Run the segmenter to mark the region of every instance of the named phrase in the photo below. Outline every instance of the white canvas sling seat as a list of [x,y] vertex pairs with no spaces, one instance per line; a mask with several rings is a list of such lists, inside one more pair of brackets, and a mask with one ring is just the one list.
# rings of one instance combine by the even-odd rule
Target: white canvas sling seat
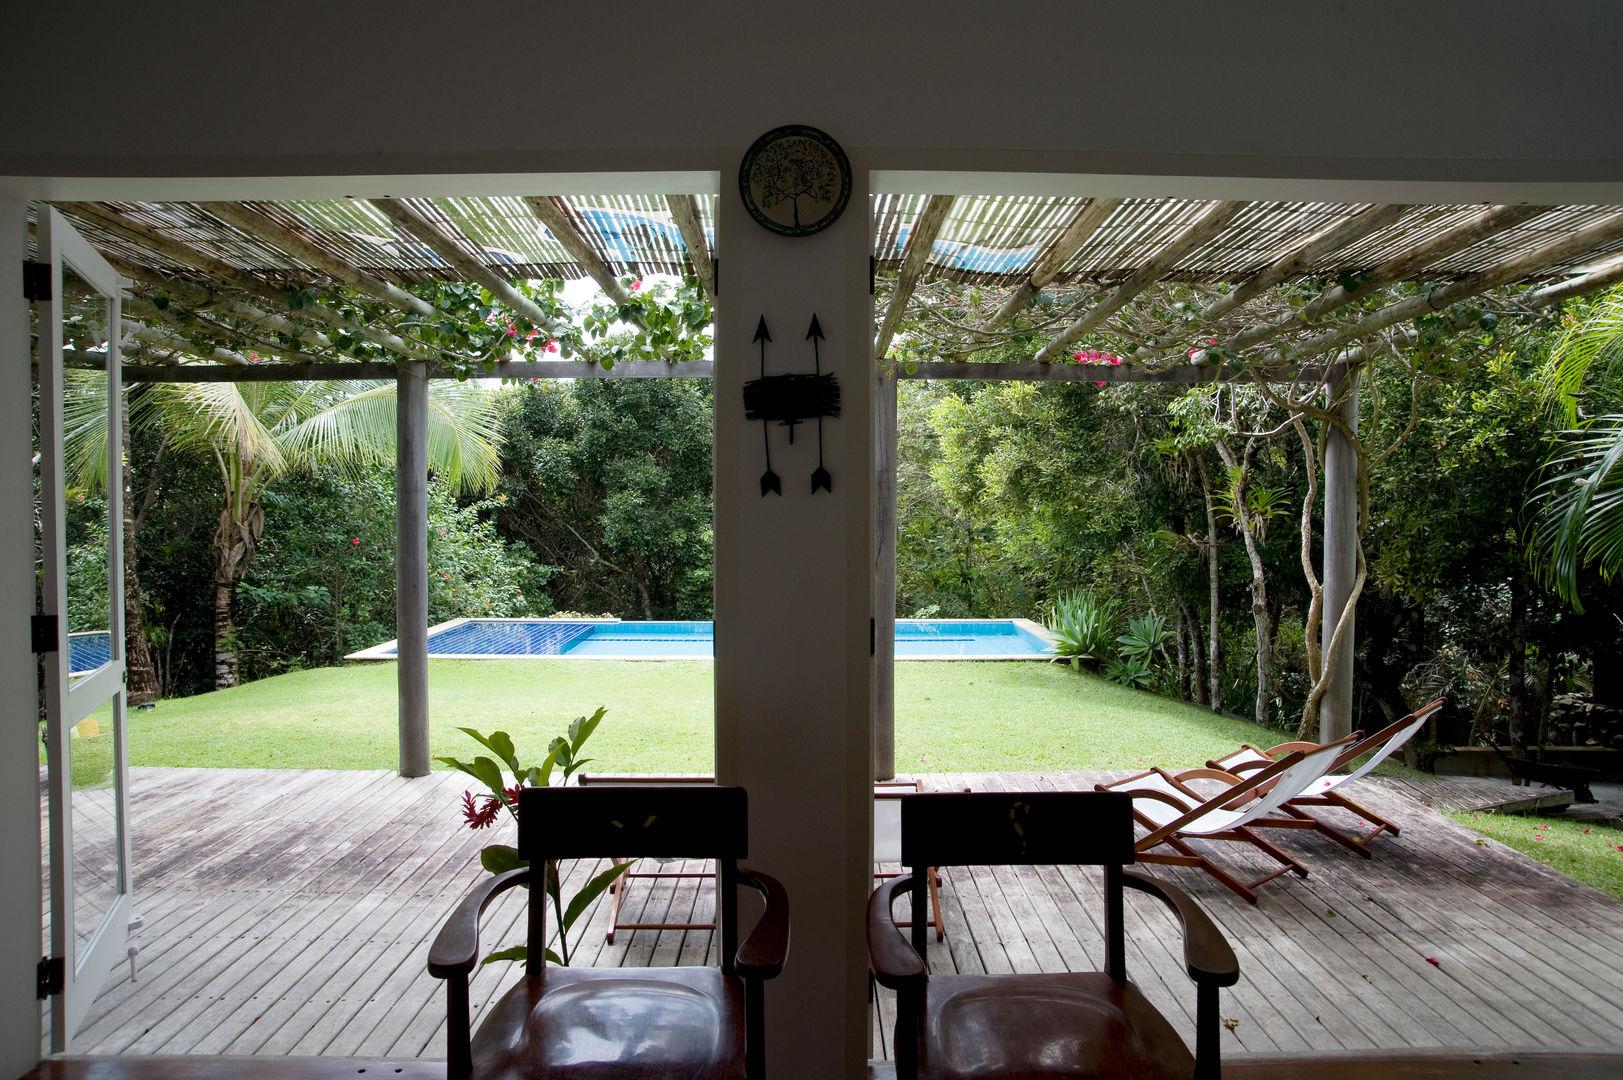
[[[1134,817],[1148,832],[1134,842],[1138,862],[1199,867],[1249,902],[1255,904],[1257,887],[1289,871],[1307,877],[1307,868],[1252,830],[1257,825],[1312,828],[1311,822],[1293,818],[1270,818],[1283,803],[1308,789],[1332,767],[1342,751],[1357,735],[1306,751],[1295,751],[1244,778],[1212,768],[1188,770],[1175,774],[1160,768],[1112,782],[1096,784],[1096,790],[1125,792],[1133,796]],[[1280,863],[1279,867],[1247,883],[1189,844],[1188,840],[1225,840],[1250,845]],[[1192,788],[1191,783],[1215,780],[1219,789],[1208,796]]]
[[[1339,789],[1367,774],[1410,741],[1447,700],[1440,698],[1346,748],[1326,776],[1322,777],[1301,794],[1283,804],[1279,809],[1285,815],[1310,824],[1312,828],[1366,858],[1370,857],[1369,843],[1383,832],[1399,835],[1399,827],[1350,799]],[[1224,757],[1207,761],[1209,766],[1241,777],[1269,766],[1290,753],[1315,749],[1319,744],[1288,741],[1263,751],[1246,744]],[[1368,831],[1355,835],[1333,826],[1302,808],[1308,806],[1324,806],[1340,808],[1358,816],[1361,825],[1374,826]],[[1366,754],[1369,758],[1351,772],[1341,771]]]

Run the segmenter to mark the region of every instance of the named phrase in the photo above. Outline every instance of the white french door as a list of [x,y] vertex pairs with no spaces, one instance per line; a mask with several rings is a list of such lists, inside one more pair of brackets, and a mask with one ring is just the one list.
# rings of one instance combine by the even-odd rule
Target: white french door
[[132,911],[129,863],[122,537],[121,359],[120,278],[104,259],[50,207],[40,207],[38,249],[49,274],[38,309],[40,523],[42,568],[41,611],[35,625],[36,649],[44,655],[50,854],[50,956],[41,979],[52,999],[52,1050],[65,1051],[114,966],[125,960]]

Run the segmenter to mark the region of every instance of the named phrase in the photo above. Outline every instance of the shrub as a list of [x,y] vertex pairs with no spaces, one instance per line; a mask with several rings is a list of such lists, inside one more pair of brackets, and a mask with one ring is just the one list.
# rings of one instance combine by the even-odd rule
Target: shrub
[[1110,646],[1119,614],[1119,604],[1099,597],[1090,588],[1063,593],[1055,600],[1051,610],[1048,628],[1056,640],[1053,650],[1056,658],[1067,659],[1077,668],[1084,659],[1094,664],[1104,658]]

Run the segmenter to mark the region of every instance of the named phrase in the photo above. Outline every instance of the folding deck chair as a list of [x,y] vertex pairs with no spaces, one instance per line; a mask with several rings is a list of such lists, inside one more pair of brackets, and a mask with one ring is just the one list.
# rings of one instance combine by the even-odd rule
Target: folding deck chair
[[[1445,703],[1446,699],[1437,699],[1379,731],[1350,745],[1331,766],[1331,774],[1320,778],[1303,793],[1281,805],[1280,811],[1290,817],[1311,823],[1311,827],[1366,858],[1370,857],[1369,843],[1385,830],[1399,836],[1399,827],[1341,794],[1337,789],[1367,774],[1408,742]],[[1269,766],[1290,752],[1314,750],[1319,744],[1303,742],[1287,742],[1262,751],[1247,744],[1225,757],[1208,761],[1207,766],[1242,777]],[[1347,810],[1375,827],[1370,831],[1355,837],[1302,810],[1305,806],[1330,806]],[[1371,755],[1365,763],[1349,773],[1338,772],[1366,754]]]
[[[1290,871],[1306,878],[1307,868],[1255,832],[1252,827],[1313,828],[1312,822],[1294,818],[1269,818],[1285,802],[1301,794],[1327,773],[1356,735],[1306,751],[1297,750],[1242,779],[1218,769],[1194,769],[1175,774],[1160,768],[1109,783],[1096,784],[1096,790],[1124,792],[1133,796],[1133,817],[1149,832],[1134,843],[1138,862],[1199,867],[1251,903],[1256,903],[1256,888]],[[1248,882],[1241,881],[1216,862],[1191,847],[1188,840],[1224,840],[1250,844],[1280,863],[1279,868]],[[1191,786],[1201,780],[1217,780],[1221,789],[1208,796]],[[1163,846],[1173,849],[1168,853],[1154,850]]]

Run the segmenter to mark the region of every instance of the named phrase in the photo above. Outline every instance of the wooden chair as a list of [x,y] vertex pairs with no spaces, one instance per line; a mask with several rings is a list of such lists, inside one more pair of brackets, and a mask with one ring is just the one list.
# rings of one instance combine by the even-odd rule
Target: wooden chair
[[[1348,746],[1332,763],[1330,773],[1309,786],[1304,793],[1285,802],[1278,808],[1283,814],[1309,823],[1311,827],[1366,858],[1370,857],[1369,843],[1383,832],[1399,835],[1399,827],[1346,797],[1338,789],[1368,773],[1408,742],[1445,703],[1447,699],[1437,699],[1379,731]],[[1247,744],[1230,754],[1207,762],[1208,766],[1238,776],[1245,776],[1267,767],[1291,752],[1314,750],[1319,744],[1304,742],[1287,742],[1262,751]],[[1302,809],[1309,806],[1328,806],[1347,810],[1374,826],[1372,830],[1356,836],[1335,827]],[[1366,755],[1370,755],[1362,765],[1347,774],[1340,771]]]
[[[1254,827],[1313,828],[1312,822],[1290,817],[1270,817],[1285,801],[1303,793],[1332,767],[1357,734],[1306,752],[1298,750],[1244,778],[1213,768],[1186,770],[1175,774],[1161,768],[1096,786],[1096,790],[1122,792],[1132,796],[1134,817],[1148,832],[1135,843],[1139,862],[1199,867],[1251,903],[1257,903],[1256,888],[1290,871],[1306,878],[1307,868],[1254,831]],[[1215,840],[1245,843],[1275,859],[1279,867],[1248,882],[1239,880],[1224,867],[1191,846],[1189,840]],[[1204,780],[1216,781],[1218,790],[1212,793],[1198,791],[1191,785]],[[1170,852],[1156,851],[1164,845]]]
[[[897,863],[900,858],[900,799],[923,790],[923,780],[874,781],[874,858],[876,863]],[[708,872],[634,869],[625,872],[610,888],[610,915],[605,933],[606,944],[612,944],[618,930],[681,931],[714,929],[712,922],[626,922],[621,920],[620,913],[631,879],[686,879],[712,877]],[[603,774],[589,774],[582,772],[576,775],[580,786],[612,784],[715,784],[713,776],[697,774],[654,776]],[[928,925],[935,927],[938,942],[945,937],[939,894],[940,876],[932,870],[929,879],[932,917]],[[876,870],[874,876],[877,881],[895,877],[895,873]],[[616,858],[616,863],[630,860]]]
[[[780,885],[772,877],[736,865],[747,853],[747,796],[742,788],[692,785],[529,788],[520,793],[519,850],[530,866],[487,879],[469,894],[442,928],[429,953],[429,973],[448,982],[448,1080],[560,1080],[573,1077],[689,1077],[761,1079],[763,1072],[763,984],[781,971],[788,948],[788,902]],[[523,979],[488,1008],[477,1033],[469,1033],[468,979],[478,960],[478,917],[498,893],[540,879],[537,869],[549,861],[629,855],[714,859],[718,871],[719,967],[592,969],[546,966],[541,952],[547,940],[547,896],[533,887],[528,906],[528,961]],[[750,886],[765,896],[765,911],[742,946],[737,948],[737,887]]]
[[[882,884],[869,901],[867,916],[868,951],[878,982],[898,992],[894,1053],[899,1080],[963,1080],[991,1077],[1195,1078],[1213,1080],[1219,1075],[1219,989],[1238,981],[1237,959],[1224,938],[1194,901],[1177,888],[1123,868],[1135,860],[1132,797],[1115,792],[922,794],[902,800],[903,862],[912,872]],[[1081,864],[1104,867],[1105,972],[1003,975],[930,974],[924,961],[924,926],[914,923],[911,945],[896,926],[890,911],[898,894],[909,890],[915,910],[924,910],[926,879],[918,870],[927,866]],[[1182,924],[1186,970],[1196,984],[1196,1047],[1193,1056],[1171,1025],[1126,977],[1123,887],[1150,893],[1167,905]]]

